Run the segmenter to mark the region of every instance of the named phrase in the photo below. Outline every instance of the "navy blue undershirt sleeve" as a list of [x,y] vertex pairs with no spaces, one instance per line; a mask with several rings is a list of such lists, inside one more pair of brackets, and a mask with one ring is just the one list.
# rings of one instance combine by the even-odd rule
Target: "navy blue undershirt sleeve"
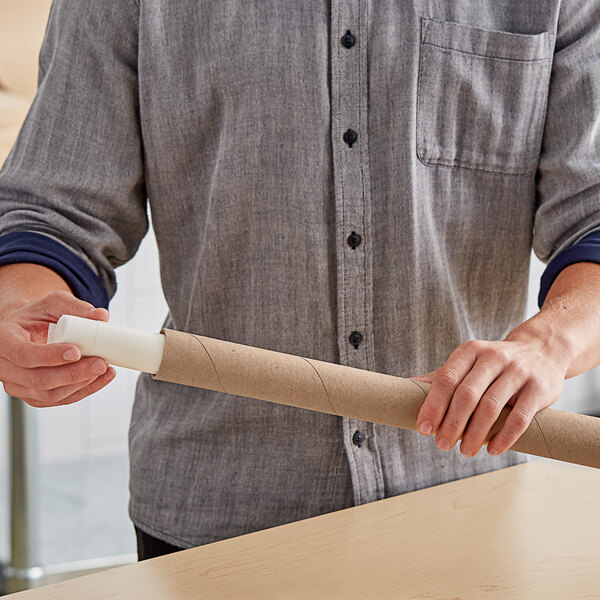
[[541,308],[549,290],[556,278],[563,269],[572,264],[582,262],[588,262],[600,264],[600,231],[591,234],[585,237],[578,242],[566,248],[556,255],[553,259],[547,266],[540,280],[540,289],[538,299],[538,306]]
[[32,263],[41,265],[53,270],[67,282],[76,297],[90,303],[96,307],[108,308],[109,298],[102,281],[81,258],[61,244],[46,236],[32,232],[13,232],[0,236],[0,266],[17,263]]

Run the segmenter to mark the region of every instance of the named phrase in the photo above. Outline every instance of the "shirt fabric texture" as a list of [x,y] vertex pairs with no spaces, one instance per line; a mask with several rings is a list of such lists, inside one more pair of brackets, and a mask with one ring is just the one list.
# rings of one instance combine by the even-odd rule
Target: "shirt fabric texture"
[[[78,256],[61,244],[44,235],[30,232],[13,232],[0,237],[0,266],[24,262],[43,265],[54,270],[63,277],[76,297],[89,302],[95,306],[107,308],[109,303],[108,295],[100,278]],[[541,308],[554,281],[563,269],[572,264],[583,262],[589,262],[600,264],[600,232],[594,232],[558,253],[542,274],[537,304]]]
[[[501,339],[524,318],[531,247],[545,263],[600,228],[598,143],[600,92],[596,49],[600,42],[600,6],[594,1],[538,0],[532,4],[513,0],[470,1],[310,0],[303,2],[111,0],[95,3],[55,0],[41,54],[39,90],[17,141],[0,174],[0,235],[29,230],[67,246],[101,279],[111,298],[115,291],[114,269],[132,257],[147,230],[149,205],[159,249],[161,278],[169,309],[165,327],[406,377],[429,372],[443,363],[458,344],[469,339]],[[156,381],[140,375],[130,428],[130,513],[136,527],[180,548],[193,546],[512,465],[527,459],[517,453],[463,458],[458,451],[440,452],[431,437],[390,427]],[[340,43],[349,29],[356,43]]]

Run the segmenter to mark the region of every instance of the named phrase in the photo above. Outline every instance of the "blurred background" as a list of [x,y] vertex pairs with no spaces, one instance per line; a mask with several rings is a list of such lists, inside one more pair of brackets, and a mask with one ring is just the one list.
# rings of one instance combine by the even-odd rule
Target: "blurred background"
[[[127,433],[137,373],[117,368],[117,378],[108,387],[91,398],[73,405],[45,410],[30,409],[36,422],[37,458],[36,484],[39,492],[36,510],[39,514],[37,535],[39,542],[38,557],[42,566],[112,556],[135,560],[135,540],[132,526],[127,516],[128,480]],[[5,161],[36,90],[38,57],[51,4],[51,0],[0,0],[0,165]],[[158,258],[153,234],[151,230],[134,259],[118,270],[118,291],[110,306],[112,323],[148,330],[159,330],[167,311],[158,276]],[[9,401],[0,390],[0,566],[10,564],[9,461]],[[600,415],[600,371],[596,370],[567,382],[558,407],[583,413]],[[529,290],[529,316],[537,312],[536,298],[543,265],[532,256]]]

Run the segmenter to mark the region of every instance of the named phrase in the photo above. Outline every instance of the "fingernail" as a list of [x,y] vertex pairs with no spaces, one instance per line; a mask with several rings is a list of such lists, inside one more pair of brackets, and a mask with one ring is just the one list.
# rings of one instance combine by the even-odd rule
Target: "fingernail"
[[461,452],[464,456],[468,457],[472,457],[473,456],[473,452],[472,451],[467,449],[462,449],[461,447]]
[[446,451],[450,449],[450,443],[448,440],[441,438],[438,442],[438,447],[443,450]]
[[496,449],[492,448],[488,448],[488,453],[493,456],[497,456],[499,453]]
[[90,368],[90,370],[93,374],[97,374],[98,375],[103,374],[107,369],[107,365],[102,361],[98,360],[93,362]]
[[109,379],[113,379],[116,375],[116,370],[111,366],[109,366],[107,370],[107,375]]
[[63,359],[67,361],[75,361],[79,359],[80,355],[78,351],[74,349],[70,349],[66,351],[65,351],[63,355]]
[[419,428],[420,433],[427,435],[431,434],[432,430],[432,424],[427,421],[423,421],[419,427]]

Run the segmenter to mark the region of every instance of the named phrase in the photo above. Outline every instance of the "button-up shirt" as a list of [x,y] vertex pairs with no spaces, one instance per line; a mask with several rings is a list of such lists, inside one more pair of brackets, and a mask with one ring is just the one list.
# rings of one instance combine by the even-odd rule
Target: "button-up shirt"
[[[55,0],[40,60],[40,87],[27,120],[0,176],[0,234],[33,230],[71,250],[98,275],[111,296],[115,290],[114,269],[132,257],[146,231],[149,204],[160,255],[161,278],[169,309],[167,327],[400,376],[423,374],[441,365],[456,346],[469,339],[501,339],[524,318],[530,251],[546,261],[600,227],[599,200],[600,164],[598,147],[600,4],[581,0],[432,1],[350,0],[265,1]],[[143,374],[138,383],[130,430],[132,520],[144,531],[178,546],[192,546],[511,465],[525,458],[510,452],[493,459],[483,449],[475,459],[438,450],[432,438],[385,426],[155,381]]]

